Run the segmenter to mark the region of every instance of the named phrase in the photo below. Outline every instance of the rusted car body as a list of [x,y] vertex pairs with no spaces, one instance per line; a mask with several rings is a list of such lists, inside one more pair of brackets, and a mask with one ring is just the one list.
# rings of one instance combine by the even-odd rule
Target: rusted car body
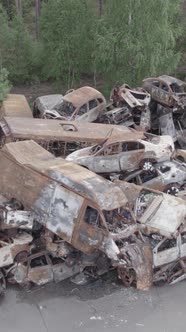
[[[24,208],[33,212],[36,220],[47,229],[68,243],[76,250],[86,255],[81,257],[81,264],[85,266],[88,264],[93,265],[101,259],[101,267],[104,262],[115,267],[119,267],[119,273],[121,277],[128,267],[133,267],[137,276],[137,287],[141,289],[149,287],[152,281],[151,266],[151,253],[149,245],[143,242],[138,236],[138,232],[133,215],[128,207],[128,201],[120,188],[111,182],[106,180],[76,164],[73,164],[61,158],[57,158],[32,141],[25,141],[6,144],[0,152],[0,169],[4,174],[0,182],[0,191],[5,197],[10,198],[14,197],[23,204]],[[125,240],[132,236],[132,241],[124,246]],[[137,257],[141,259],[144,263],[141,265],[137,264]]]
[[31,109],[24,95],[14,94],[8,94],[5,100],[3,101],[1,106],[0,107],[0,119],[1,119],[6,116],[9,117],[18,117],[31,118],[33,117]]
[[122,126],[89,123],[85,126],[82,122],[71,121],[53,120],[53,121],[41,119],[31,119],[6,117],[0,121],[0,144],[1,148],[5,143],[11,142],[32,139],[42,146],[56,155],[64,155],[78,148],[104,142],[108,137],[123,136],[128,135],[132,137],[142,138],[144,133],[137,132],[133,129]]
[[148,138],[143,140],[139,139],[135,140],[127,139],[127,137],[124,139],[109,139],[102,145],[98,145],[91,147],[86,148],[76,151],[69,155],[66,159],[86,167],[91,170],[97,173],[117,173],[131,171],[142,167],[147,170],[152,168],[152,163],[158,161],[162,161],[169,160],[174,150],[174,145],[171,136],[153,136],[146,134]]
[[149,92],[153,100],[154,100],[158,103],[163,105],[164,106],[172,108],[174,112],[182,110],[183,111],[186,107],[186,83],[176,78],[167,75],[163,75],[158,77],[152,78],[148,78],[144,80],[143,81],[143,85],[142,85],[145,90]]
[[10,283],[15,283],[27,285],[30,283],[32,283],[40,286],[53,281],[55,282],[59,282],[72,276],[78,274],[81,270],[80,265],[76,264],[69,266],[66,264],[62,258],[55,258],[50,255],[50,253],[43,251],[29,256],[26,259],[16,265],[12,266],[7,272],[7,278]]
[[153,278],[154,282],[167,281],[170,283],[174,283],[183,279],[186,278],[185,270],[186,250],[186,202],[179,198],[150,189],[118,180],[115,182],[124,192],[136,217],[137,222],[144,237],[147,238],[151,246],[153,254]]
[[186,183],[186,164],[175,160],[173,161],[169,161],[158,163],[153,165],[153,170],[147,172],[143,170],[139,170],[132,172],[123,179],[128,182],[137,184],[138,185],[142,185],[146,187],[166,192],[169,194],[178,195],[179,191]]
[[[123,120],[119,120],[126,125],[131,125],[137,130],[146,131],[150,129],[151,125],[150,112],[149,105],[151,98],[150,94],[142,88],[131,89],[127,84],[123,84],[122,86],[113,88],[110,95],[110,99],[113,105],[116,109],[111,110],[108,112],[103,113],[106,119],[113,121],[109,123],[116,123],[115,118],[117,121],[121,118],[121,114],[123,114]],[[119,113],[119,116],[116,114]],[[131,122],[132,120],[133,118],[133,122]]]
[[0,237],[0,268],[2,268],[10,265],[17,261],[23,257],[27,256],[30,252],[30,243],[31,243],[33,239],[31,235],[27,233],[23,233],[21,234],[17,234],[16,237],[12,238],[7,237],[2,235]]
[[[45,96],[37,98],[35,102],[34,101],[33,112],[34,116],[44,118],[55,119],[68,120],[72,121],[73,120],[87,122],[92,122],[96,120],[104,109],[106,105],[106,101],[103,95],[97,90],[91,87],[85,86],[75,90],[73,90],[65,95],[56,95],[56,98],[53,96]],[[52,101],[50,100],[52,97]]]

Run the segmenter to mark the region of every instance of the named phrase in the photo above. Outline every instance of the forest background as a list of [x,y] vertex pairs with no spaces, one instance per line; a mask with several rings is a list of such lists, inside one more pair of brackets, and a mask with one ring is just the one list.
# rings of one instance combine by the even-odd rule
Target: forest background
[[184,63],[186,50],[185,17],[184,4],[183,0],[0,0],[0,101],[4,98],[11,85],[16,86],[35,86],[44,82],[50,82],[61,90],[65,90],[79,86],[84,82],[99,88],[101,82],[102,92],[107,95],[111,87],[117,84],[127,83],[132,86],[140,85],[142,78],[164,74],[178,75],[183,80],[186,76]]

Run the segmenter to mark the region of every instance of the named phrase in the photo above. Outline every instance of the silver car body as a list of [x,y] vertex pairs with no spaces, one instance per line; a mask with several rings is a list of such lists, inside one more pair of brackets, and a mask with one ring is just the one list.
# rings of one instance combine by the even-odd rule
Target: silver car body
[[169,136],[162,136],[158,137],[154,136],[151,140],[146,141],[144,140],[138,139],[134,141],[130,140],[114,139],[116,140],[107,140],[107,142],[101,146],[97,145],[97,146],[90,147],[76,151],[69,155],[66,159],[81,165],[97,173],[107,173],[127,171],[131,171],[137,169],[142,161],[146,159],[162,162],[161,161],[169,160],[174,150],[174,146],[172,138]]

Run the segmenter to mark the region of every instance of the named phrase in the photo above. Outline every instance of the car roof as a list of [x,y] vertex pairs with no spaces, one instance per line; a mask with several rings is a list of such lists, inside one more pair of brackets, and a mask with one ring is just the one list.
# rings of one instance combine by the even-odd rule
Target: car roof
[[88,86],[84,86],[71,92],[67,94],[63,97],[64,100],[70,103],[72,103],[75,108],[78,108],[89,101],[93,99],[102,98],[106,104],[106,102],[104,96],[97,90],[93,88]]
[[180,86],[185,85],[186,85],[186,83],[174,77],[166,75],[162,75],[158,77],[159,79],[163,80],[169,84],[170,85],[174,83],[175,83]]
[[144,133],[140,132],[141,133],[141,137],[139,137],[134,131],[134,134],[133,135],[129,134],[127,134],[124,136],[121,135],[117,137],[112,137],[107,139],[103,145],[103,147],[107,146],[108,145],[117,143],[134,142],[140,142],[138,143],[142,144],[144,143],[140,141],[144,139],[145,139]]
[[12,135],[12,137],[19,139],[35,139],[39,141],[62,141],[75,142],[73,141],[83,142],[98,143],[104,141],[107,137],[112,136],[121,136],[125,137],[128,133],[132,137],[142,138],[143,134],[125,126],[119,125],[102,124],[92,123],[86,123],[79,121],[67,121],[46,119],[42,119],[30,118],[31,119],[21,118],[5,117],[0,123],[1,126],[7,126],[7,136]]
[[28,167],[54,181],[71,190],[77,194],[91,200],[103,210],[112,210],[126,205],[128,201],[127,201],[126,197],[120,188],[111,182],[80,166],[62,158],[57,158],[33,141],[22,141],[13,143],[9,143],[4,146],[0,152],[0,154],[6,154],[7,156],[23,166]]
[[144,79],[143,82],[153,81],[156,80],[156,81],[160,80],[165,82],[169,85],[173,84],[174,83],[180,86],[186,85],[186,82],[180,80],[174,77],[167,75],[163,75],[156,77],[152,77]]

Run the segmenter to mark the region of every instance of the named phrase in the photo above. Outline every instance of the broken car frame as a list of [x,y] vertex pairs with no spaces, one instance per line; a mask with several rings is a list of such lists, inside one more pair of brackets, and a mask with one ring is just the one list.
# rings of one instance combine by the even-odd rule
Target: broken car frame
[[179,198],[154,190],[128,183],[123,181],[118,180],[114,182],[123,190],[129,202],[130,207],[134,214],[139,228],[141,231],[144,237],[151,245],[153,256],[153,282],[166,281],[170,283],[175,283],[186,278],[185,262],[186,258],[186,202]]

